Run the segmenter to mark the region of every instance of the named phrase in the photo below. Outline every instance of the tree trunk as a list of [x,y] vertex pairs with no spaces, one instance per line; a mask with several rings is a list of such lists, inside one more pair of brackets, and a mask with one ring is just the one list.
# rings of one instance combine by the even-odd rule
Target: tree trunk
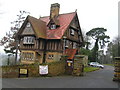
[[92,53],[93,57],[93,61],[97,61],[98,59],[97,60],[98,56],[98,39],[96,39],[95,45],[93,49],[93,55]]
[[16,40],[16,47],[15,58],[15,66],[17,64],[17,60],[18,50],[18,40]]

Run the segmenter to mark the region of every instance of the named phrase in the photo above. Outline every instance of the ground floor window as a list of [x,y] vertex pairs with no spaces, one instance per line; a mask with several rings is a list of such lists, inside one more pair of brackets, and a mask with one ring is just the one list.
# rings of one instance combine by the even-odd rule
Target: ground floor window
[[77,47],[77,43],[75,42],[73,42],[73,49],[76,49]]
[[34,53],[30,52],[22,52],[21,55],[21,60],[34,60]]
[[53,59],[54,55],[53,54],[49,54],[48,57],[48,59]]

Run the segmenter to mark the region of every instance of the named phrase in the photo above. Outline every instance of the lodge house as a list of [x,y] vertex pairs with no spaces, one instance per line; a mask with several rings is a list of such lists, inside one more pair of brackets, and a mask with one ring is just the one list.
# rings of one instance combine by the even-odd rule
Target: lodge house
[[50,12],[50,16],[41,17],[38,19],[34,17],[28,15],[26,19],[21,27],[18,32],[16,36],[16,37],[19,41],[20,58],[21,62],[21,63],[28,64],[34,63],[36,61],[40,63],[47,62],[55,61],[56,60],[60,60],[61,56],[66,49],[75,49],[78,51],[83,44],[83,39],[81,30],[76,10],[75,12],[60,14],[59,15],[60,5],[57,3],[53,3],[55,4],[51,4]]

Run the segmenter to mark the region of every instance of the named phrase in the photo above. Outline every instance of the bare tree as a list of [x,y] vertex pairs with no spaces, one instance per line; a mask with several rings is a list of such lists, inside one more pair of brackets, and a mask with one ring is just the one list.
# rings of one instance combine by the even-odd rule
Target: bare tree
[[4,46],[4,50],[8,55],[9,56],[15,54],[17,54],[17,49],[16,48],[17,42],[15,40],[15,36],[18,31],[19,30],[27,15],[31,13],[24,11],[20,11],[18,15],[17,14],[17,19],[11,22],[11,27],[9,31],[5,33],[7,34],[0,40],[0,46]]

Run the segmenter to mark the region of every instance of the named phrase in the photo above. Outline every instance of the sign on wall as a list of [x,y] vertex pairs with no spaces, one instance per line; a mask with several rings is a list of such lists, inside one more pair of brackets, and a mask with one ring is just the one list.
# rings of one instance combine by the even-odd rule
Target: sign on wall
[[48,74],[48,65],[40,65],[39,68],[39,72],[41,75],[45,75]]
[[28,77],[28,69],[20,69],[19,67],[19,76],[18,77],[24,76]]
[[27,69],[20,69],[20,74],[27,74]]
[[72,65],[73,61],[67,61],[67,65],[70,66]]

